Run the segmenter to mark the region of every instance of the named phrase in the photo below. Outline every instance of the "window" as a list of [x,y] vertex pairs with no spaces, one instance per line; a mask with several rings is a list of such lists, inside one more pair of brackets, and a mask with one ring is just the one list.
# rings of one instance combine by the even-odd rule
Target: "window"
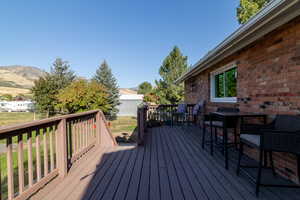
[[211,73],[211,100],[214,102],[232,102],[232,103],[236,102],[237,90],[237,68],[234,64],[234,66],[231,65],[231,66],[220,69]]

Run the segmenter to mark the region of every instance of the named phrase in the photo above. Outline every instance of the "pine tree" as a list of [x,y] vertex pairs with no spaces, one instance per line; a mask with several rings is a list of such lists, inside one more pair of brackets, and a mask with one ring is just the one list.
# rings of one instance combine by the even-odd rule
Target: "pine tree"
[[246,23],[249,19],[263,8],[270,0],[240,0],[240,4],[238,8],[237,9],[237,17],[240,24],[242,24]]
[[187,71],[188,67],[187,60],[187,56],[183,56],[180,50],[177,46],[175,46],[168,56],[164,60],[162,65],[159,70],[159,73],[161,77],[161,79],[157,81],[156,82],[155,94],[159,97],[159,102],[157,103],[164,104],[175,104],[183,100],[184,89],[183,84],[176,84],[174,83],[181,75]]
[[58,102],[57,96],[60,90],[68,86],[75,78],[74,72],[70,70],[70,66],[68,62],[64,61],[60,58],[57,58],[54,62],[52,67],[51,68],[51,72],[46,74],[45,76],[40,78],[36,81],[35,80],[35,84],[31,90],[33,94],[33,100],[36,102],[37,108],[40,112],[47,112],[47,115],[51,115],[55,114],[56,110],[56,106]]
[[95,75],[93,79],[94,80],[101,84],[106,88],[109,95],[108,98],[108,104],[110,105],[110,109],[106,112],[104,112],[107,117],[111,120],[115,119],[118,112],[117,106],[120,104],[119,97],[119,89],[116,78],[114,76],[112,73],[112,72],[106,61],[104,60],[103,62],[97,70]]
[[138,94],[145,94],[143,95],[150,93],[152,91],[152,87],[151,83],[150,83],[146,81],[142,83],[138,86]]
[[70,71],[70,66],[68,62],[67,61],[63,61],[61,58],[57,58],[54,62],[52,68],[51,66],[51,70],[50,74],[56,83],[58,85],[62,88],[63,88],[70,84],[75,78],[76,77],[73,71],[71,69]]

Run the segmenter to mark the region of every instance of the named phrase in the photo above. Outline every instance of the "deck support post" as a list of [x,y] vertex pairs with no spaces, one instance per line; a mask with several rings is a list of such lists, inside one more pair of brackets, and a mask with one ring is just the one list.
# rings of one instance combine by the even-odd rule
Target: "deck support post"
[[66,119],[64,118],[59,122],[58,126],[57,139],[57,165],[59,172],[59,177],[64,178],[67,174],[68,167],[67,148],[67,134]]
[[101,145],[101,114],[99,110],[96,115],[96,127],[95,125],[96,131],[96,143],[97,145]]

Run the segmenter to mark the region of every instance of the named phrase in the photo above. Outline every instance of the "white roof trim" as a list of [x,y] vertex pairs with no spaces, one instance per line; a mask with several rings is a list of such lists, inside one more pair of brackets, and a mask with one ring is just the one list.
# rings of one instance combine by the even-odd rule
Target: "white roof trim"
[[[276,17],[278,16],[288,9],[299,3],[299,0],[273,0],[257,14],[250,19],[247,23],[243,25],[234,32],[212,50],[210,51],[202,58],[189,70],[178,79],[174,82],[179,83],[185,80],[192,75],[198,71],[202,71],[210,67],[213,60],[218,57],[238,43],[242,41],[246,37],[253,33]],[[288,17],[293,18],[300,15],[299,9],[297,14],[289,13]],[[273,30],[281,25],[280,23],[276,23]],[[244,47],[245,45],[238,48],[240,49]],[[277,9],[281,9],[278,12]],[[267,31],[270,32],[271,30]],[[286,19],[289,20],[291,19]],[[266,34],[268,33],[263,33]]]
[[118,99],[123,100],[143,100],[144,95],[136,94],[128,94],[124,95],[120,95],[120,98]]

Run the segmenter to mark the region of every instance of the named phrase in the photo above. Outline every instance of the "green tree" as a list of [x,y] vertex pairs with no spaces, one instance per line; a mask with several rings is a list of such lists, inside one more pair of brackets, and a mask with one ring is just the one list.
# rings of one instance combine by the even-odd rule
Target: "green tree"
[[1,97],[2,100],[8,101],[12,101],[13,100],[13,96],[10,94],[3,94]]
[[269,2],[271,1],[269,0],[240,0],[240,4],[238,8],[237,9],[237,17],[240,24],[244,24],[245,23],[262,8]]
[[57,96],[60,90],[68,86],[75,78],[74,72],[70,70],[70,66],[68,62],[64,61],[60,58],[57,58],[54,62],[52,67],[50,73],[47,73],[45,76],[38,79],[31,90],[33,94],[33,99],[36,103],[36,108],[41,112],[47,112],[48,115],[52,115],[55,114],[56,110],[56,106],[58,102]]
[[103,85],[106,89],[109,95],[108,98],[108,102],[110,106],[110,109],[107,111],[103,111],[107,118],[111,120],[115,119],[118,112],[117,106],[120,104],[119,97],[119,89],[116,78],[114,76],[112,73],[112,72],[106,61],[104,60],[97,70],[95,75],[92,79]]
[[145,102],[154,103],[158,102],[159,98],[158,97],[155,93],[156,92],[149,92],[151,93],[146,93],[144,96],[143,101]]
[[151,92],[152,91],[152,87],[151,83],[144,81],[146,82],[141,83],[138,87],[138,94],[144,94],[144,95]]
[[57,94],[58,103],[56,106],[57,109],[63,112],[72,113],[80,112],[97,109],[101,109],[103,112],[107,112],[110,110],[110,106],[107,100],[108,94],[104,86],[95,81],[89,81],[82,79],[74,81],[68,86],[60,91],[58,95]]
[[159,73],[161,77],[161,79],[157,81],[156,82],[155,94],[159,97],[159,99],[157,103],[164,104],[175,104],[183,100],[184,89],[183,84],[175,84],[174,82],[184,73],[185,73],[188,68],[187,60],[187,56],[183,56],[183,55],[180,50],[177,46],[175,46],[168,56],[164,59],[163,63],[159,70]]
[[57,58],[54,62],[52,68],[51,66],[51,70],[50,74],[52,78],[60,88],[63,88],[70,84],[76,77],[74,73],[70,68],[71,68],[68,62],[69,61],[64,61],[60,58]]

